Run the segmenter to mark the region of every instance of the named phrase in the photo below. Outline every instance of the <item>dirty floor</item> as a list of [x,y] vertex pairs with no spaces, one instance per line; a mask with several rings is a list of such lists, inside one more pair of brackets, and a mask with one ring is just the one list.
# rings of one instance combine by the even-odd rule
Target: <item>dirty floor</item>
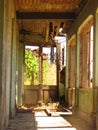
[[94,118],[93,118],[90,116],[88,116],[82,113],[74,111],[71,113],[70,111],[63,113],[65,112],[55,112],[57,111],[51,112],[51,115],[49,115],[43,110],[39,110],[41,111],[25,112],[20,112],[16,113],[16,117],[14,119],[10,120],[9,125],[7,129],[8,130],[96,130],[95,125],[95,123]]

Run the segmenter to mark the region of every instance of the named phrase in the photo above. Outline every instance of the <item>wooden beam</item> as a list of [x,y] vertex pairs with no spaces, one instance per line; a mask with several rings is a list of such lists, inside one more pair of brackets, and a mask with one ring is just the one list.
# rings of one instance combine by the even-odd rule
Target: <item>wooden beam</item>
[[58,43],[56,43],[56,53],[57,65],[57,95],[59,98],[59,89],[60,77],[60,44]]
[[33,46],[46,47],[52,47],[50,46],[56,47],[56,43],[53,42],[52,44],[49,42],[45,43],[41,43],[32,41],[21,41],[20,39],[20,43],[24,44],[26,46]]
[[17,19],[70,19],[71,20],[76,18],[76,15],[74,13],[64,12],[57,12],[59,13],[55,12],[56,13],[52,12],[16,12],[16,15]]

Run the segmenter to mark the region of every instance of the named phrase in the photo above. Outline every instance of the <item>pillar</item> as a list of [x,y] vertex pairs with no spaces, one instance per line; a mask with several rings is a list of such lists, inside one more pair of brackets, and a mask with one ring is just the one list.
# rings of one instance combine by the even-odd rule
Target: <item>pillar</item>
[[75,105],[78,106],[79,100],[78,102],[79,98],[79,79],[80,67],[79,69],[80,63],[80,37],[79,33],[77,33],[76,38],[76,44],[77,42],[76,47],[76,88],[75,92],[76,90],[75,95]]
[[95,40],[94,49],[94,71],[93,82],[94,86],[93,95],[93,109],[95,113],[96,111],[96,130],[98,130],[98,8],[95,16],[95,21],[94,26],[95,24],[94,28],[95,26],[94,31],[94,42]]
[[43,82],[43,62],[42,55],[43,57],[42,52],[42,47],[39,47],[39,100],[41,100],[42,102],[43,98],[42,92]]
[[65,102],[67,106],[68,104],[68,60],[69,58],[68,55],[69,57],[68,52],[69,52],[68,49],[68,43],[67,45],[68,41],[68,37],[66,35],[66,71],[65,76],[66,74],[65,79]]
[[60,43],[56,43],[56,47],[57,51],[56,49],[57,53],[57,57],[56,55],[57,59],[57,99],[59,96],[59,89],[60,77]]
[[47,24],[46,27],[47,25],[46,32],[46,37],[45,38],[46,42],[49,42],[49,24],[47,20]]
[[16,27],[15,20],[13,17],[12,22],[12,30],[11,35],[12,33],[11,40],[11,56],[10,54],[11,60],[11,64],[10,68],[11,66],[10,75],[11,75],[10,80],[10,116],[12,119],[15,115],[15,111],[16,101],[16,62],[17,64],[16,57],[16,34],[17,36],[16,31]]
[[95,20],[94,25],[94,63],[93,61],[94,65],[93,71],[94,69],[93,78],[94,89],[93,92],[93,109],[95,113],[97,111],[98,114],[98,12],[97,10],[95,17],[95,18],[94,22]]
[[16,90],[17,88],[16,92],[17,90],[17,103],[18,105],[22,105],[23,101],[22,103],[23,96],[22,98],[23,94],[23,84],[24,86],[23,81],[23,77],[24,69],[23,71],[24,65],[24,52],[25,46],[23,44],[19,43],[18,44],[18,84]]
[[2,78],[3,68],[2,64],[3,60],[3,28],[4,20],[3,22],[4,18],[4,1],[2,0],[0,2],[0,130],[2,130],[2,122],[3,124],[2,120],[3,116],[3,111],[1,110],[3,110],[2,105],[3,97],[2,99],[3,95],[3,91]]
[[94,47],[94,86],[97,87],[98,87],[98,13],[96,13],[96,17],[95,20],[96,18],[95,22],[94,35],[95,46]]

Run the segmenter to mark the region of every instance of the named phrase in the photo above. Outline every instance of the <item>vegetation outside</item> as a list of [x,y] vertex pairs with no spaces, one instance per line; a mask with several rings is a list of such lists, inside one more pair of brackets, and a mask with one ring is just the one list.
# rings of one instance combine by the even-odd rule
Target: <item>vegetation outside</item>
[[[25,52],[25,83],[23,84],[28,85],[30,85],[32,81],[30,80],[34,80],[33,84],[36,85],[40,82],[38,80],[39,74],[39,70],[38,72],[39,68],[39,59],[38,55],[34,54],[33,54],[32,50],[28,49],[26,49]],[[49,69],[49,65],[48,60],[43,60],[43,74],[45,78],[46,76],[46,75]],[[45,80],[45,79],[46,78],[42,79]]]

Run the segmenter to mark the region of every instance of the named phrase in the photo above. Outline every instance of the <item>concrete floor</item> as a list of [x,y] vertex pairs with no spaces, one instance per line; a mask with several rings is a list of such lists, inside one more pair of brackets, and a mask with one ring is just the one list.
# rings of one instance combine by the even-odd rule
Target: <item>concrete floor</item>
[[64,114],[61,116],[60,113],[54,112],[53,111],[51,116],[48,116],[45,111],[36,111],[32,113],[27,112],[27,113],[25,112],[17,113],[15,118],[11,120],[10,121],[9,125],[7,129],[8,130],[96,130],[95,126],[95,122],[93,117],[92,119],[91,116],[88,116],[84,114],[79,112],[73,111],[73,114],[70,113]]
[[95,116],[93,115],[89,115],[88,113],[88,115],[83,112],[80,112],[76,110],[72,112],[74,113],[70,116],[64,116],[64,118],[72,124],[72,126],[76,128],[76,130],[96,130],[96,125]]

